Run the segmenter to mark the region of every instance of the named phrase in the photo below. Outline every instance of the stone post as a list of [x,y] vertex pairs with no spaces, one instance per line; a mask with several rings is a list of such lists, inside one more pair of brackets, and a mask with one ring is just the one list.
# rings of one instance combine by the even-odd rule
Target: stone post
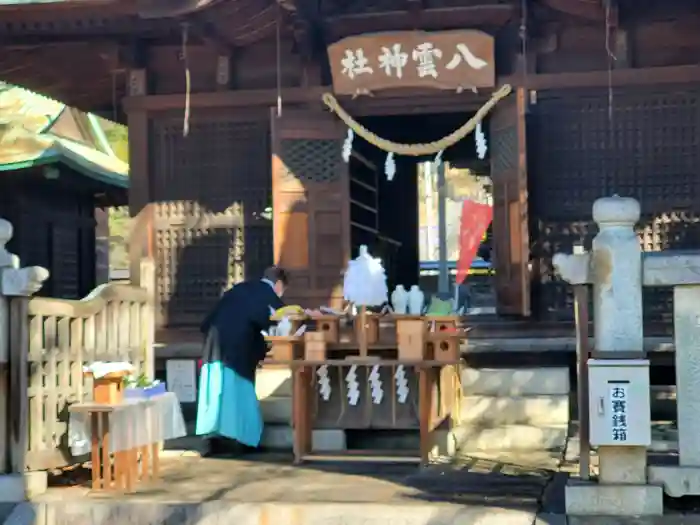
[[674,330],[675,364],[677,395],[677,414],[679,447],[678,454],[678,464],[667,462],[649,466],[648,473],[651,482],[663,485],[665,491],[670,497],[695,496],[700,495],[700,448],[697,443],[700,432],[700,342],[700,250],[692,252],[662,252],[646,258],[644,266],[644,277],[645,285],[654,286],[672,286],[674,290]]
[[[615,196],[596,200],[593,207],[593,217],[599,228],[599,233],[594,239],[591,253],[571,255],[556,254],[553,262],[562,277],[571,284],[593,284],[594,357],[598,359],[638,359],[643,357],[642,274],[642,255],[639,240],[634,231],[634,226],[640,217],[640,205],[635,199]],[[619,515],[660,514],[662,510],[662,494],[660,488],[646,485],[646,447],[624,446],[602,446],[598,448],[599,466],[599,485],[585,484],[568,486],[566,494],[567,513],[595,515]]]
[[[643,357],[642,266],[642,254],[639,240],[633,229],[640,217],[640,207],[637,201],[630,198],[613,197],[596,200],[593,207],[593,218],[599,227],[599,232],[593,241],[591,265],[593,281],[594,329],[594,356],[598,358],[621,359]],[[646,483],[646,447],[600,447],[598,451],[599,461],[599,478],[601,483]]]
[[[17,459],[12,457],[12,445],[10,419],[16,416],[11,416],[9,401],[12,386],[10,382],[12,367],[16,366],[16,349],[10,346],[10,329],[13,324],[29,320],[10,319],[10,296],[30,296],[40,289],[49,274],[46,269],[39,267],[19,268],[20,261],[17,256],[7,251],[6,244],[11,240],[13,233],[12,224],[0,218],[0,503],[22,501],[29,495],[46,489],[46,472],[28,473],[13,466]],[[28,392],[23,401],[26,408]]]

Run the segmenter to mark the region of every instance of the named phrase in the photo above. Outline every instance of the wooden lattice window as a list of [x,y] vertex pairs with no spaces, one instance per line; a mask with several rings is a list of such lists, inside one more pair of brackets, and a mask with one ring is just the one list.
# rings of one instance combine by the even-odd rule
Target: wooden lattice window
[[181,121],[168,119],[154,123],[154,195],[156,203],[156,256],[158,264],[157,291],[162,322],[172,325],[190,325],[199,323],[226,288],[244,279],[260,276],[266,266],[272,263],[272,227],[264,212],[271,202],[271,189],[269,131],[267,121],[239,121],[234,116],[192,120],[188,137],[182,137]]
[[285,170],[284,174],[285,178],[295,178],[302,181],[315,182],[329,182],[337,179],[338,173],[337,164],[342,161],[339,143],[337,140],[305,139],[295,139],[293,140],[282,140],[281,144]]
[[[688,86],[663,86],[657,88],[615,89],[611,109],[607,90],[597,89],[578,91],[538,92],[538,104],[533,108],[536,123],[532,128],[530,193],[535,256],[541,278],[538,297],[540,311],[567,316],[571,315],[571,298],[567,287],[555,278],[550,258],[558,251],[570,252],[574,243],[581,242],[588,247],[597,229],[591,218],[592,203],[598,198],[615,194],[637,198],[641,204],[642,218],[637,228],[644,251],[697,248],[700,239],[700,88]],[[645,294],[645,313],[650,320],[669,320],[671,310],[670,290],[646,289]]]

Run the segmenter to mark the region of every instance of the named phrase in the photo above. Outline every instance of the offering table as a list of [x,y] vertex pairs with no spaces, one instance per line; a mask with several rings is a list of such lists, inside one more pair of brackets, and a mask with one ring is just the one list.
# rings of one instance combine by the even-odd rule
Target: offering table
[[95,381],[93,399],[102,401],[79,403],[70,406],[69,431],[72,456],[90,455],[92,468],[92,490],[134,492],[137,483],[158,478],[160,465],[159,452],[161,443],[166,440],[184,436],[186,431],[179,402],[173,393],[167,392],[144,398],[124,399],[123,376],[117,378],[114,373]]
[[[356,339],[349,342],[336,342],[312,320],[303,336],[281,338],[275,337],[268,338],[272,351],[271,364],[285,364],[293,369],[292,423],[294,435],[294,458],[296,463],[313,460],[352,460],[427,463],[434,445],[435,433],[458,423],[461,394],[459,345],[465,334],[460,330],[430,331],[431,319],[421,316],[386,316],[382,319],[395,323],[394,331],[382,331],[377,341],[371,336],[365,345],[360,345],[357,325],[350,332],[350,338],[340,330],[339,340]],[[375,450],[352,451],[336,454],[316,454],[312,449],[312,433],[314,429],[399,431],[416,430],[420,437],[420,448],[412,455],[388,455]],[[363,323],[372,331],[372,321]]]

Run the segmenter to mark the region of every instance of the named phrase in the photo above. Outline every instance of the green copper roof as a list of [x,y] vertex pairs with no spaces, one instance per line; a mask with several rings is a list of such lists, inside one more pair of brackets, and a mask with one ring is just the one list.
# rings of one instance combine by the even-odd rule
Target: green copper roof
[[67,106],[59,102],[19,87],[0,82],[0,171],[9,171],[58,162],[66,163],[83,175],[117,187],[129,188],[128,165],[112,155],[103,152],[91,146],[52,133],[52,127]]

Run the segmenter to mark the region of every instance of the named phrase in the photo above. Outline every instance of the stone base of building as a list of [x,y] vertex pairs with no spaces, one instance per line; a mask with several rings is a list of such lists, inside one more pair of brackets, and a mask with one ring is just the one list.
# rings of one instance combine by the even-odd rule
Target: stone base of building
[[[533,511],[492,507],[412,502],[396,504],[332,503],[289,504],[281,503],[241,503],[217,500],[204,503],[172,504],[118,500],[96,501],[58,501],[42,503],[28,502],[17,505],[5,521],[4,525],[61,525],[71,523],[88,523],[92,525],[133,524],[143,524],[198,525],[203,523],[253,525],[279,524],[312,525],[384,525],[388,524],[407,525],[531,525],[536,522],[536,515]],[[565,524],[560,520],[546,523],[552,525]]]
[[663,490],[661,486],[643,485],[606,485],[590,482],[572,481],[565,488],[566,515],[583,516],[657,516],[663,514]]
[[648,467],[648,479],[652,483],[662,486],[665,493],[671,497],[676,498],[692,495],[696,496],[700,495],[700,467],[693,466],[666,465],[668,466],[652,466]]
[[47,491],[47,474],[44,470],[22,474],[8,474],[0,475],[0,503],[15,503],[24,501],[43,494]]

